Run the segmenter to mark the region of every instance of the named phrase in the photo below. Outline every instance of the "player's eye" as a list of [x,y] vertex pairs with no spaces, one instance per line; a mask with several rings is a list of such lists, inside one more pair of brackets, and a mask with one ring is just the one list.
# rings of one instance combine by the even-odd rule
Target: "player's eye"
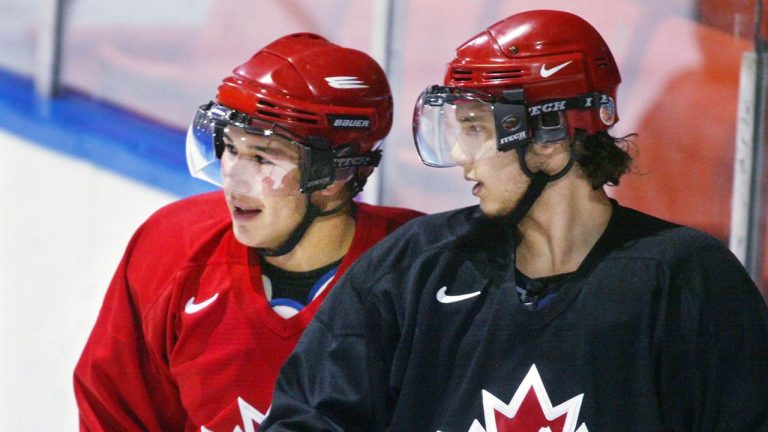
[[224,145],[226,153],[230,154],[234,156],[238,155],[238,151],[237,149],[234,145],[230,144],[226,144]]
[[271,160],[264,157],[260,155],[256,155],[251,158],[255,161],[255,162],[261,165],[274,165],[274,164]]
[[486,135],[486,127],[483,125],[475,123],[476,124],[470,124],[466,125],[463,129],[463,133],[468,136],[477,137]]

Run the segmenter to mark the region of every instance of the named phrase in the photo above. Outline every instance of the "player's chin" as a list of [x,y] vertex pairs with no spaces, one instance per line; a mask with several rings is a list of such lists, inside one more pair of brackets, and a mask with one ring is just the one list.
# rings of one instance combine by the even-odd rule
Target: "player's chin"
[[479,205],[480,209],[487,217],[492,218],[498,218],[503,217],[507,215],[514,209],[509,206],[489,199],[483,199]]
[[236,240],[246,246],[257,248],[268,248],[272,247],[271,242],[263,236],[263,230],[256,230],[246,224],[240,224],[235,222],[233,225],[233,230]]
[[489,199],[485,199],[481,198],[479,204],[480,210],[487,216],[492,218],[497,217],[502,215],[496,203]]

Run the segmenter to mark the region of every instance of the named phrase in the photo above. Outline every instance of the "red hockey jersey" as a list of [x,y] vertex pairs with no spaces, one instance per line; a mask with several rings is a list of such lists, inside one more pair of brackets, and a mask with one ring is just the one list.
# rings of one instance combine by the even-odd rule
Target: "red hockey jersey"
[[[74,383],[80,414],[80,429],[90,431],[182,431],[243,432],[256,430],[270,407],[273,387],[278,371],[330,289],[326,290],[295,316],[285,320],[273,311],[264,293],[258,255],[235,239],[231,227],[231,219],[222,194],[218,192],[185,199],[161,209],[139,228],[130,242],[108,290],[97,321],[75,370]],[[415,211],[357,204],[355,237],[329,288],[360,255],[394,229],[418,215]]]

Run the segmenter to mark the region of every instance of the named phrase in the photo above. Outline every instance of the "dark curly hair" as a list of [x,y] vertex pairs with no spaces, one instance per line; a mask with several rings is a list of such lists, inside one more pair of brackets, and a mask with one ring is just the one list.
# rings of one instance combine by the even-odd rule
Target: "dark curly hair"
[[605,185],[615,186],[619,185],[620,177],[630,170],[633,158],[630,152],[633,144],[630,139],[636,137],[636,133],[617,138],[610,135],[604,131],[600,131],[581,140],[577,140],[575,147],[576,161],[588,178],[593,189],[597,189]]

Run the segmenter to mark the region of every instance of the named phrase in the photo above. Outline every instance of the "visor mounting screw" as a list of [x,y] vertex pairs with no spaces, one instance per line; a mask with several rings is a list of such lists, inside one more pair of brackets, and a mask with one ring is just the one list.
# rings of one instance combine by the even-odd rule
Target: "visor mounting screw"
[[517,54],[519,52],[519,48],[516,46],[510,46],[509,48],[509,52],[512,54]]

